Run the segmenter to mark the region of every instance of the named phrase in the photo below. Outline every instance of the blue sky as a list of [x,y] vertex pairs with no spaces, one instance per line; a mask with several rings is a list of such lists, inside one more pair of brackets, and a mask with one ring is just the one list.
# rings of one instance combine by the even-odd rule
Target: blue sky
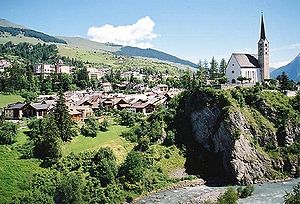
[[270,55],[271,66],[277,67],[291,61],[300,51],[300,4],[299,0],[193,0],[62,0],[8,0],[1,2],[1,9],[0,18],[4,18],[16,23],[53,35],[78,36],[100,41],[109,40],[125,44],[150,47],[196,62],[200,59],[211,59],[213,55],[218,59],[224,58],[228,60],[232,52],[239,52],[256,53],[259,34],[261,10],[264,12],[267,38],[270,42]]

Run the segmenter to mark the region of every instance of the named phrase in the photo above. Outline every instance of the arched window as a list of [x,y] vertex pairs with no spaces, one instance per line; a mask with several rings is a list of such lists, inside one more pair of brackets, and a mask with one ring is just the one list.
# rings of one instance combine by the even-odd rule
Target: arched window
[[236,80],[234,79],[232,79],[231,83],[236,83]]

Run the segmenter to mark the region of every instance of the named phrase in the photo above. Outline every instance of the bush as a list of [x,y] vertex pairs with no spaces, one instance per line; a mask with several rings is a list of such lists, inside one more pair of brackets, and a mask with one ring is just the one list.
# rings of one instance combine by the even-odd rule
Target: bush
[[244,188],[241,186],[237,189],[238,195],[240,198],[245,198],[251,195],[252,195],[252,194],[254,190],[254,186],[252,185],[248,185]]
[[105,120],[99,124],[99,130],[105,132],[103,131],[108,131],[109,124],[107,119],[103,119]]
[[15,138],[17,134],[17,125],[11,122],[3,122],[0,127],[0,144],[10,144],[14,143]]
[[86,137],[96,137],[97,135],[97,129],[94,127],[87,125],[83,125],[80,131],[82,132],[80,133]]
[[238,199],[238,194],[236,190],[234,188],[230,187],[228,188],[227,189],[224,194],[219,197],[217,201],[218,204],[236,204]]

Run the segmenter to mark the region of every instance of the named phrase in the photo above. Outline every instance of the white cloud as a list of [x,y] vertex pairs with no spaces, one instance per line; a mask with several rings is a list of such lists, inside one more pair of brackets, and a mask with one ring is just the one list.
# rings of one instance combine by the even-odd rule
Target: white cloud
[[159,36],[154,33],[155,22],[148,16],[145,16],[137,21],[136,23],[129,25],[115,26],[108,24],[98,27],[94,26],[89,28],[87,34],[91,39],[91,40],[99,42],[104,43],[108,42],[122,45],[137,46],[135,47],[148,48],[153,46],[150,41]]

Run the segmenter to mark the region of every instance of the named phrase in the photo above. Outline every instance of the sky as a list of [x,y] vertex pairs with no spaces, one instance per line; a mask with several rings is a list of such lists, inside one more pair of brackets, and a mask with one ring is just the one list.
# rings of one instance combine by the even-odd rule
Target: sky
[[294,0],[164,0],[42,0],[1,0],[0,6],[1,8],[0,17],[35,30],[41,31],[51,35],[78,36],[101,42],[109,42],[146,48],[150,47],[196,63],[200,60],[210,60],[213,56],[218,60],[224,58],[228,60],[233,52],[257,53],[257,43],[259,39],[261,13],[263,10],[267,38],[270,43],[270,59],[271,67],[278,67],[286,64],[298,55],[300,51],[300,0]]

